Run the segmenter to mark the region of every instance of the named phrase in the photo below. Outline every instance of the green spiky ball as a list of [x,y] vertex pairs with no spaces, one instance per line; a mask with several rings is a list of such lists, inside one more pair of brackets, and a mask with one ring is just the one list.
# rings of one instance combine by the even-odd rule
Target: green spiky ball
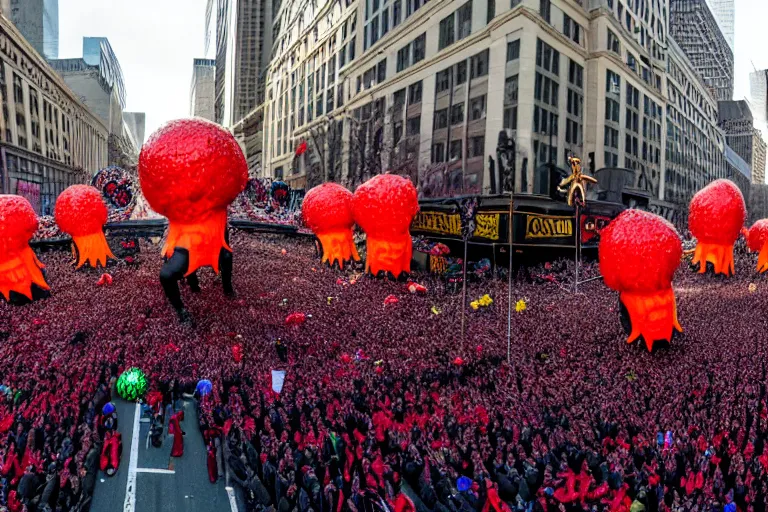
[[148,390],[148,381],[143,371],[136,367],[128,369],[121,374],[118,379],[116,385],[117,392],[120,397],[127,401],[137,401],[145,396]]

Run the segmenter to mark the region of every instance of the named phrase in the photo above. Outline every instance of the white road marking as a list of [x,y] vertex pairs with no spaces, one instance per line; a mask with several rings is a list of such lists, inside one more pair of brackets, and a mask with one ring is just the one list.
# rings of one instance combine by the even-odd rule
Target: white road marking
[[135,512],[136,504],[136,494],[137,472],[139,445],[139,436],[141,413],[141,407],[139,403],[136,403],[131,444],[129,464],[124,505],[124,512]]
[[239,512],[239,511],[236,500],[234,490],[231,486],[226,486],[225,489],[227,493],[229,499],[230,507],[232,512]]
[[136,471],[138,473],[144,473],[165,474],[175,474],[175,470],[164,469],[154,468],[137,468]]

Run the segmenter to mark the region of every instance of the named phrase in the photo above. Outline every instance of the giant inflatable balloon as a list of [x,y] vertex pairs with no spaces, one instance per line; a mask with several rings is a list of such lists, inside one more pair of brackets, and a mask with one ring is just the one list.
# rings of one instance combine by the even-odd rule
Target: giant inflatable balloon
[[107,220],[107,208],[104,203],[101,195],[94,187],[86,185],[73,185],[64,190],[57,200],[54,212],[56,222],[62,231],[71,236],[77,253],[76,268],[80,268],[87,263],[95,269],[99,264],[105,267],[109,258],[115,258],[108,245],[103,231],[103,227]]
[[38,259],[28,243],[38,228],[38,219],[36,213],[27,199],[16,195],[0,195],[0,293],[8,301],[12,300],[11,293],[15,292],[33,301],[33,286],[49,291],[49,286],[46,282],[42,272],[43,265]]
[[188,274],[203,266],[212,266],[217,272],[219,267],[218,261],[220,249],[231,250],[224,237],[227,218],[227,207],[245,187],[248,176],[247,164],[241,149],[232,135],[216,124],[197,118],[170,122],[151,135],[143,147],[139,159],[139,176],[143,192],[151,207],[169,220],[169,231],[166,242],[162,250],[164,256],[171,257],[176,247],[190,250]]
[[352,213],[352,193],[342,186],[335,183],[325,183],[311,189],[306,195],[302,204],[302,215],[306,224],[319,239],[322,252],[322,261],[332,265],[337,261],[343,270],[344,263],[351,260],[360,261],[359,256],[353,240],[353,233],[354,219]]
[[599,246],[600,270],[606,285],[620,294],[620,301],[627,310],[631,326],[627,342],[631,343],[642,336],[649,351],[652,350],[655,341],[665,340],[670,343],[674,331],[683,332],[677,317],[676,301],[671,284],[673,276],[680,263],[682,252],[681,241],[674,227],[663,218],[652,213],[636,210],[625,210],[602,231]]
[[186,276],[192,288],[199,288],[195,272],[199,267],[210,266],[218,273],[221,267],[222,281],[226,294],[231,295],[232,250],[227,241],[227,207],[245,187],[248,177],[247,163],[240,147],[230,132],[215,124],[198,118],[170,122],[152,134],[143,147],[139,159],[139,177],[144,195],[152,209],[168,218],[169,228],[162,254],[168,259],[161,270],[161,282],[168,299],[184,321],[188,316],[181,301],[177,282]]
[[748,249],[753,252],[758,252],[757,270],[760,274],[768,271],[768,219],[762,219],[755,222],[748,232],[747,237]]
[[707,262],[713,265],[715,274],[733,275],[734,271],[733,246],[739,235],[746,219],[746,207],[742,193],[734,183],[725,179],[718,179],[708,185],[694,195],[689,205],[689,229],[697,240],[697,244],[692,262],[694,265],[698,264],[700,273],[706,273]]
[[403,272],[409,273],[412,254],[412,241],[409,229],[412,221],[419,209],[416,189],[410,180],[401,176],[390,174],[376,175],[359,187],[354,194],[352,204],[354,220],[367,234],[366,270],[375,275],[382,271],[392,273],[396,278]]

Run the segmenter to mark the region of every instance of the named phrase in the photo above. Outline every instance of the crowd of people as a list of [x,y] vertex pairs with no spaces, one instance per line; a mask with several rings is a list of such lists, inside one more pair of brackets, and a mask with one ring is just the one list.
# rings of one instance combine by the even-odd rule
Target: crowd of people
[[[504,280],[482,280],[469,284],[468,301],[488,294],[494,301],[487,307],[466,310],[466,335],[461,335],[461,297],[435,276],[415,276],[427,293],[411,293],[404,283],[363,277],[358,268],[341,271],[321,267],[310,242],[233,233],[235,298],[224,297],[213,273],[201,273],[199,293],[181,290],[197,322],[194,328],[176,323],[158,282],[159,247],[142,242],[142,265],[110,267],[111,284],[98,284],[102,271],[73,271],[66,252],[42,253],[52,297],[21,308],[0,304],[0,506],[10,510],[86,510],[99,472],[98,458],[104,438],[100,413],[111,397],[111,383],[126,367],[140,367],[167,404],[182,391],[192,392],[199,379],[210,379],[214,388],[198,402],[199,434],[184,426],[206,441],[208,474],[216,482],[227,463],[231,477],[242,488],[249,510],[288,512],[502,512],[544,510],[679,511],[764,511],[768,492],[768,412],[765,389],[768,285],[754,274],[754,256],[737,253],[737,274],[732,280],[696,275],[683,264],[674,281],[683,333],[666,349],[650,354],[639,344],[628,345],[619,320],[618,297],[598,281],[583,284],[575,295],[566,286],[573,270],[565,264],[534,268],[514,283],[511,340],[507,340],[507,289]],[[272,389],[271,370],[285,370],[286,380],[279,394]],[[596,275],[596,268],[586,264],[581,275]]]

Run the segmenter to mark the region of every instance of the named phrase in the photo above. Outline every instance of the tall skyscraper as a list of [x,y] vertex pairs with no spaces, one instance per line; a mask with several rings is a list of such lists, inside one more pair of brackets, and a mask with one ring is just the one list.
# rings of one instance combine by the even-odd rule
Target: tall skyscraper
[[273,2],[258,0],[209,0],[207,11],[207,21],[212,21],[215,12],[215,53],[216,67],[215,90],[215,121],[226,126],[233,126],[261,103],[263,96],[263,72],[269,61],[272,47],[271,14]]
[[710,8],[714,16],[720,27],[723,34],[731,48],[735,53],[735,0],[708,0]]
[[718,101],[729,101],[733,99],[734,83],[734,56],[733,51],[705,0],[670,0],[670,34],[676,41],[692,64],[694,68]]
[[59,32],[58,0],[10,0],[9,2],[4,0],[1,5],[10,11],[6,14],[34,48],[47,59],[58,59]]
[[192,81],[190,91],[190,115],[203,118],[211,121],[215,120],[214,103],[215,69],[216,61],[212,59],[194,59]]
[[768,70],[756,70],[750,74],[750,88],[751,104],[756,127],[763,131],[764,135],[768,135],[768,128],[767,124],[768,118]]

